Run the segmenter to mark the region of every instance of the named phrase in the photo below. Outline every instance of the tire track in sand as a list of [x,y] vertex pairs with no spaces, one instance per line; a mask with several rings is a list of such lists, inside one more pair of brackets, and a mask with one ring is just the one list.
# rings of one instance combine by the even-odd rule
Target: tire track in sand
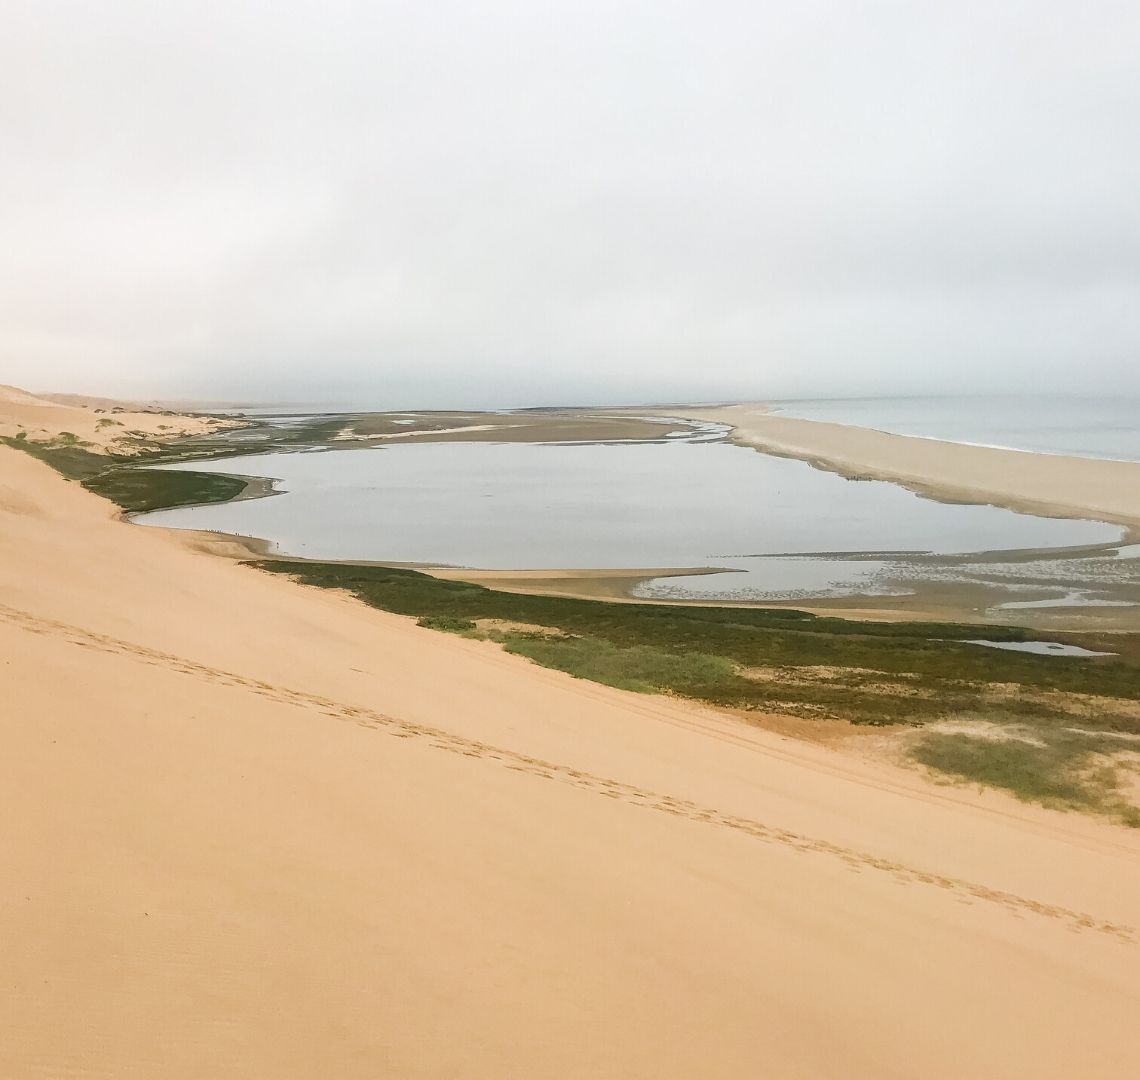
[[394,717],[369,708],[350,705],[312,693],[282,687],[55,620],[40,617],[0,604],[0,619],[30,632],[58,637],[74,645],[128,657],[218,684],[240,689],[280,703],[315,709],[333,719],[344,720],[398,738],[424,740],[435,749],[494,762],[510,770],[577,787],[609,798],[705,824],[736,830],[762,841],[802,852],[833,857],[854,870],[872,869],[886,874],[903,883],[927,885],[954,893],[963,898],[995,904],[1017,914],[1028,913],[1065,922],[1072,928],[1107,934],[1123,942],[1135,943],[1135,928],[962,879],[929,872],[899,862],[699,804],[484,743],[434,727]]

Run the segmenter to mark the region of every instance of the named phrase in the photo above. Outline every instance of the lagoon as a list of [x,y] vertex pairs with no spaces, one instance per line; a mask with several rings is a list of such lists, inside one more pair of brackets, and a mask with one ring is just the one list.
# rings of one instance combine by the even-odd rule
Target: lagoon
[[626,443],[547,444],[479,442],[431,442],[302,453],[275,453],[165,467],[275,478],[280,496],[158,512],[137,518],[147,524],[235,533],[266,538],[283,554],[329,560],[364,560],[511,570],[569,568],[724,568],[734,574],[666,578],[643,587],[643,592],[694,599],[782,599],[898,591],[880,578],[898,552],[944,554],[1120,542],[1122,529],[1100,522],[1042,518],[993,507],[937,503],[885,482],[848,480],[798,461],[774,457],[724,442],[709,442],[699,437]]

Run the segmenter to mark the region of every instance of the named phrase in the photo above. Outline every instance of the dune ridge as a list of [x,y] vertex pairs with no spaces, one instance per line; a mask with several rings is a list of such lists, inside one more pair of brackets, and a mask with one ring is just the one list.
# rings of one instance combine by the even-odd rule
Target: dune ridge
[[191,550],[191,540],[118,522],[114,508],[20,453],[0,447],[0,648],[6,705],[0,778],[6,894],[0,924],[7,973],[0,1000],[10,1033],[0,1048],[0,1073],[13,1076],[156,1077],[594,1076],[635,1077],[858,1076],[1133,1076],[1140,1061],[1131,1031],[1140,992],[1133,938],[1140,921],[1140,842],[1130,831],[926,782],[920,777],[779,737],[695,707],[581,683],[500,652]]
[[38,442],[58,441],[63,436],[93,453],[129,455],[139,452],[145,440],[204,434],[231,425],[233,421],[164,410],[155,407],[71,394],[36,395],[12,386],[0,385],[0,437],[25,438]]

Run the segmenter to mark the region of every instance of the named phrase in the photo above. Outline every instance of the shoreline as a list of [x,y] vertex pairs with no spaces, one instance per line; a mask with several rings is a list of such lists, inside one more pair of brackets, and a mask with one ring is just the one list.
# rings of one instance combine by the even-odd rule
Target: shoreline
[[[637,595],[636,590],[656,580],[666,585],[668,578],[733,573],[732,568],[714,566],[514,569],[432,565],[428,563],[359,559],[319,560],[280,552],[272,539],[200,530],[177,529],[177,534],[192,534],[192,545],[230,559],[262,559],[410,568],[441,579],[465,580],[501,591],[576,599],[708,607],[793,608],[818,614],[877,620],[941,620],[985,624],[1009,623],[1061,630],[1135,630],[1140,596],[1126,595],[1133,607],[1092,602],[1037,609],[1001,609],[999,589],[976,582],[929,582],[918,577],[904,579],[907,592],[796,596],[767,599],[736,599],[726,595],[701,598]],[[999,505],[1008,510],[1057,518],[1090,519],[1089,511],[1055,499],[1047,504],[1007,492],[1002,498],[955,479],[953,465],[940,477],[902,476],[899,466],[911,444],[964,449],[986,455],[1014,455],[1040,472],[1043,460],[1052,470],[1058,461],[1075,463],[1082,476],[1107,464],[1133,465],[1140,487],[1140,463],[1107,462],[1098,458],[1072,458],[946,442],[779,416],[753,404],[707,408],[674,407],[657,419],[723,425],[728,443],[787,458],[851,478],[885,480],[938,502]],[[1099,514],[1125,529],[1120,542],[1093,545],[944,555],[909,554],[910,563],[946,568],[965,563],[1026,562],[1025,599],[1041,602],[1057,600],[1058,584],[1032,575],[1032,562],[1062,558],[1090,558],[1140,540],[1140,499],[1135,513]],[[231,502],[282,494],[273,479],[229,471],[223,475],[244,480],[247,486]],[[877,447],[878,459],[866,454],[856,460],[849,448],[866,438],[889,441]],[[783,441],[776,444],[769,429],[783,431]],[[648,409],[636,409],[641,417],[653,416]],[[326,449],[345,449],[343,440]],[[866,553],[844,553],[855,559]],[[796,558],[814,553],[794,552]],[[194,471],[193,459],[184,468]],[[429,441],[437,432],[426,431]]]
[[768,412],[764,406],[741,404],[712,410],[700,409],[675,410],[683,418],[729,425],[729,442],[775,456],[794,459],[852,480],[871,479],[894,483],[923,497],[947,503],[989,505],[1036,516],[1103,521],[1123,526],[1132,540],[1140,538],[1140,461],[1070,456],[949,441],[923,436],[898,435],[869,428],[788,417]]
[[[772,456],[799,461],[850,480],[876,480],[895,484],[924,498],[952,505],[988,505],[1033,516],[1107,522],[1125,528],[1124,543],[1140,542],[1140,463],[1123,459],[1083,457],[911,435],[899,435],[872,428],[782,416],[761,405],[743,403],[712,408],[679,406],[663,411],[648,407],[642,409],[585,411],[593,419],[637,418],[719,424],[727,429],[724,441]],[[459,428],[366,435],[347,440],[339,436],[320,447],[319,451],[381,447],[391,438],[418,435],[423,442],[446,441],[454,433],[475,434],[473,441],[517,441],[483,437],[489,432],[501,435],[515,425],[486,424]],[[244,480],[248,486],[229,503],[281,494],[274,478],[229,472],[212,474]],[[1066,475],[1060,479],[1061,496],[1043,493],[1058,486],[1056,475],[1043,476],[1046,466],[1063,466]],[[1018,475],[1012,485],[988,482],[982,475],[999,471]],[[281,447],[251,448],[247,457],[285,451]],[[918,451],[936,447],[938,462]],[[519,440],[541,444],[552,440],[532,437]],[[194,458],[187,458],[184,471],[193,471]],[[1091,498],[1075,494],[1079,490],[1093,493]],[[603,443],[611,440],[601,438],[581,441]],[[787,556],[815,554],[789,551]]]
[[[225,503],[236,503],[287,494],[275,486],[280,482],[274,478],[254,476],[250,474],[222,472],[212,472],[204,475],[221,476],[242,481],[245,485],[242,490],[232,497],[220,500],[211,500],[180,504],[177,509],[193,509]],[[136,518],[170,509],[165,507],[155,510],[120,510],[120,520],[134,524]],[[274,541],[250,537],[251,540],[258,540],[268,545]],[[194,472],[188,469],[179,471]],[[197,531],[195,530],[176,530],[180,531]]]
[[[631,590],[652,581],[687,576],[708,576],[735,573],[734,569],[719,567],[486,569],[379,560],[327,560],[280,553],[271,540],[235,533],[150,526],[193,549],[233,561],[273,561],[325,566],[385,567],[415,570],[440,580],[469,582],[504,593],[649,606],[790,610],[870,622],[953,622],[983,626],[1021,626],[1038,631],[1135,633],[1138,611],[1136,607],[1100,607],[1093,605],[998,611],[985,602],[986,587],[970,582],[937,582],[908,594],[860,594],[760,600],[721,598],[683,598],[635,595]],[[1055,549],[1031,549],[1011,553],[1028,560],[1048,555]],[[1047,592],[1052,587],[1042,582],[1038,592]]]
[[[996,491],[982,482],[987,474],[1006,474],[1010,454],[1022,467],[1013,484],[1040,483],[1043,468],[1051,488],[1057,462],[1068,463],[1076,477],[1060,485],[1061,492],[1090,489],[1089,478],[1117,465],[1134,474],[1140,492],[1140,463],[1066,457],[940,441],[920,436],[898,436],[870,429],[783,417],[754,404],[705,409],[672,408],[660,418],[725,425],[728,442],[774,456],[800,460],[815,468],[856,479],[872,479],[897,484],[926,499],[970,505],[987,504],[1037,516],[1111,521],[1125,530],[1120,542],[1082,546],[1078,559],[1140,541],[1140,496],[1134,508],[1126,499],[1095,510],[1077,505],[1076,496],[1046,501],[1014,490]],[[1002,611],[996,589],[976,582],[929,582],[908,579],[906,594],[852,594],[758,599],[723,597],[694,598],[638,595],[634,591],[658,579],[734,572],[731,568],[715,566],[506,569],[360,559],[325,560],[281,553],[272,539],[194,530],[173,530],[192,534],[193,545],[231,559],[249,558],[413,568],[444,580],[464,580],[508,592],[644,604],[675,604],[720,607],[786,608],[879,621],[945,620],[997,624],[1016,619],[1019,624],[1054,629],[1135,629],[1140,607],[1091,603]],[[991,561],[1027,563],[1072,556],[1072,548],[1038,548],[926,557],[912,555],[910,560],[940,567]],[[222,474],[246,480],[246,487],[232,502],[281,494],[273,479],[234,472]],[[913,469],[914,443],[937,449],[940,466],[918,476]],[[1058,584],[1026,574],[1033,601],[1055,600]],[[331,450],[346,448],[342,442],[326,447]],[[638,416],[659,415],[641,408]],[[492,424],[477,434],[498,431]],[[797,557],[814,553],[788,553]]]

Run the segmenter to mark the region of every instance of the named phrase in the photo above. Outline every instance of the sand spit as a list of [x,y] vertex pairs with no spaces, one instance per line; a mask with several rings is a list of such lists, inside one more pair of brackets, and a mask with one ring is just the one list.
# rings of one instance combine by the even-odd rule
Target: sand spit
[[926,783],[923,778],[782,738],[678,702],[621,693],[527,664],[490,644],[434,633],[394,616],[191,550],[192,541],[117,521],[113,508],[27,456],[0,447],[0,709],[3,898],[0,1075],[142,1080],[424,1077],[905,1077],[1134,1077],[1140,1065],[1133,1024],[1140,1001],[1140,838],[1123,829]]
[[1104,520],[1140,529],[1140,463],[1040,454],[885,433],[877,430],[773,415],[761,406],[738,405],[711,409],[676,409],[663,414],[730,424],[733,441],[774,454],[797,458],[853,478],[890,480],[924,495],[948,501],[987,503],[1031,514]]
[[379,445],[393,438],[411,438],[418,442],[456,442],[477,441],[537,443],[566,442],[596,442],[662,439],[689,431],[686,424],[585,409],[550,409],[500,413],[473,412],[465,413],[418,412],[398,414],[366,414],[352,418],[342,435],[354,441],[376,440]]

